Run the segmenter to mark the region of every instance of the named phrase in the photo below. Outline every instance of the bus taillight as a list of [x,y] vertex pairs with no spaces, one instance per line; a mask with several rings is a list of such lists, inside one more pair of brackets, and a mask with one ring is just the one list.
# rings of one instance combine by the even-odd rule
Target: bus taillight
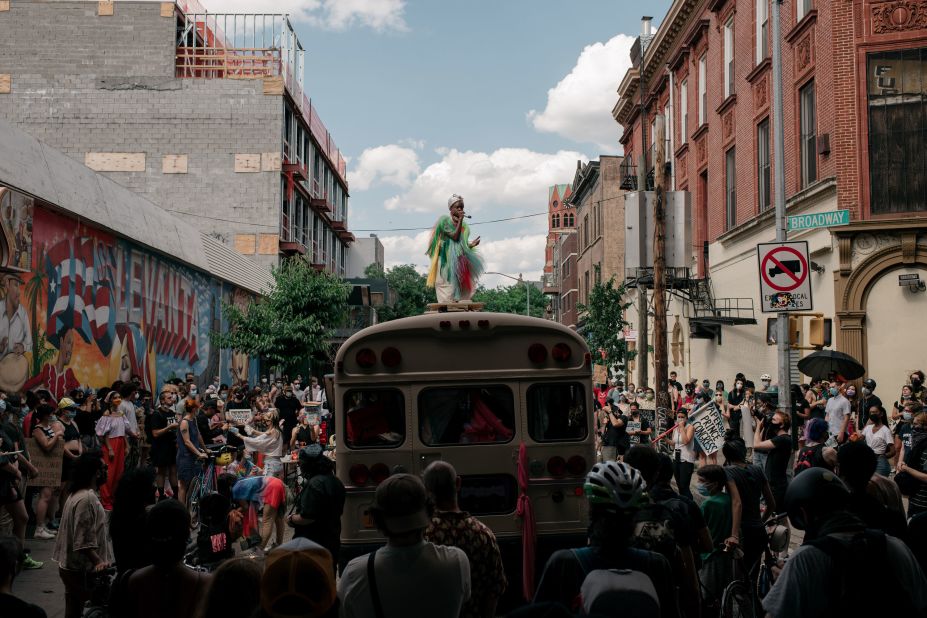
[[551,353],[553,359],[558,362],[566,362],[570,360],[571,356],[571,349],[566,343],[558,343],[553,346]]
[[543,364],[547,358],[547,349],[543,344],[535,343],[530,346],[528,350],[528,356],[530,361],[535,364]]
[[559,456],[552,456],[547,463],[547,469],[549,474],[554,477],[560,477],[565,475],[567,470],[567,464],[563,457]]
[[357,352],[355,359],[358,365],[363,368],[372,368],[376,363],[376,355],[374,351],[368,348],[363,348]]
[[349,471],[349,477],[352,483],[356,486],[361,486],[366,485],[369,479],[370,473],[366,465],[358,463],[352,466]]
[[394,347],[386,347],[381,354],[382,363],[389,368],[395,368],[401,363],[402,357],[400,351]]
[[584,457],[577,455],[573,455],[567,462],[566,467],[569,474],[573,476],[577,476],[584,475],[587,470],[587,463]]
[[478,323],[478,327],[481,329],[487,329],[491,326],[488,320],[479,320]]
[[383,463],[378,463],[371,466],[369,471],[370,473],[370,480],[376,485],[378,485],[388,478],[390,474],[389,468]]

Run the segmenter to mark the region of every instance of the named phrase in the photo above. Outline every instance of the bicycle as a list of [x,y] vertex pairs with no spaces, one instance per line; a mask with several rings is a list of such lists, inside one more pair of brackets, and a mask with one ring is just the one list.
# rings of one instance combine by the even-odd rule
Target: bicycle
[[[186,498],[186,505],[191,518],[191,528],[196,528],[199,524],[199,503],[202,498],[216,490],[216,483],[218,475],[217,466],[221,467],[231,462],[231,453],[236,450],[234,446],[223,445],[210,445],[206,447],[207,455],[206,462],[200,474],[192,479],[188,488]],[[217,463],[220,458],[223,459]],[[223,457],[228,454],[227,458]]]
[[763,551],[763,555],[755,568],[756,574],[751,580],[754,584],[753,588],[757,604],[763,599],[772,587],[774,581],[772,569],[778,566],[780,554],[788,549],[790,542],[790,530],[788,526],[780,523],[787,517],[787,513],[780,513],[768,519],[764,523],[767,535],[767,543]]
[[722,592],[720,599],[719,615],[723,618],[752,618],[756,616],[754,600],[751,587],[743,575],[745,571],[743,563],[743,552],[738,548],[731,549],[725,548],[725,552],[729,553],[732,561],[732,572],[734,576],[731,582],[727,584]]
[[90,598],[85,604],[82,614],[83,618],[108,618],[110,614],[110,597],[112,588],[115,582],[117,572],[115,567],[108,567],[101,571],[88,572],[85,576],[85,585],[90,594]]

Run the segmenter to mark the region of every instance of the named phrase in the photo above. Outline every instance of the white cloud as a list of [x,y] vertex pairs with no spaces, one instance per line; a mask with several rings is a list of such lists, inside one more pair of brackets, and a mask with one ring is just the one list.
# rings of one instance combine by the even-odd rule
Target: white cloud
[[365,149],[358,158],[357,165],[350,173],[351,189],[357,191],[365,191],[375,184],[390,184],[403,188],[410,187],[414,178],[421,172],[417,152],[411,148],[392,144]]
[[531,110],[526,116],[536,130],[548,133],[555,133],[577,142],[592,142],[605,153],[617,153],[620,128],[610,114],[617,100],[617,86],[630,66],[629,51],[634,38],[620,33],[605,43],[598,42],[584,48],[572,70],[555,86],[548,91],[547,105],[543,111]]
[[210,12],[233,13],[288,13],[293,20],[303,21],[321,27],[334,30],[343,30],[356,25],[367,27],[377,31],[407,31],[408,27],[404,18],[405,0],[200,0],[204,7]]
[[[444,212],[448,197],[455,193],[464,196],[468,213],[491,213],[503,216],[523,213],[525,209],[536,212],[546,207],[547,186],[571,181],[575,172],[577,160],[587,161],[586,156],[574,151],[559,151],[552,154],[535,152],[524,148],[501,148],[490,153],[440,148],[435,151],[443,158],[424,169],[405,192],[390,198],[384,202],[386,210],[406,212],[429,212],[437,214]],[[352,177],[352,183],[356,183],[356,173]]]
[[[540,280],[543,262],[546,239],[546,234],[535,234],[482,241],[478,249],[484,260],[486,271],[503,273],[516,277],[521,273],[526,279],[534,281]],[[421,273],[426,273],[428,268],[428,259],[425,253],[431,232],[423,231],[413,235],[379,236],[384,246],[385,260],[387,268],[402,264],[414,264]],[[486,274],[479,282],[488,287],[514,284],[513,280],[500,276]],[[477,234],[478,230],[474,230],[473,234]]]

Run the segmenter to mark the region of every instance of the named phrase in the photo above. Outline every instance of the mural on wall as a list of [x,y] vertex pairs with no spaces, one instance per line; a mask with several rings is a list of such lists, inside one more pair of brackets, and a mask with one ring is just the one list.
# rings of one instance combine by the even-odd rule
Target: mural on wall
[[10,391],[46,388],[57,398],[80,386],[100,387],[139,376],[144,389],[157,391],[165,380],[192,372],[201,386],[210,383],[217,374],[224,383],[242,379],[254,382],[247,359],[210,345],[209,332],[222,327],[221,299],[248,304],[249,294],[127,241],[40,208],[34,211],[33,269],[29,274],[5,274],[2,288],[4,311],[0,319],[0,388]]
[[0,234],[2,234],[2,266],[8,270],[15,270],[28,272],[32,266],[32,237],[34,201],[31,197],[0,185]]

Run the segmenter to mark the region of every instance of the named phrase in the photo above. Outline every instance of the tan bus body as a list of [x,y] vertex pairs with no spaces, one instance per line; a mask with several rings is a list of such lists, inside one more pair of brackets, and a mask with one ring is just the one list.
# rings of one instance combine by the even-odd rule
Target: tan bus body
[[[533,504],[541,561],[552,548],[583,544],[587,527],[586,502],[581,491],[584,475],[594,462],[593,410],[590,355],[584,340],[576,332],[551,321],[517,315],[475,312],[427,314],[380,324],[360,331],[342,345],[336,357],[333,387],[337,432],[337,475],[346,486],[347,496],[342,523],[342,563],[385,542],[367,512],[377,484],[392,472],[403,471],[419,475],[432,460],[452,462],[462,480],[460,506],[490,526],[503,546],[520,547],[522,523],[517,515],[519,447],[525,443],[529,476],[527,494]],[[509,571],[510,587],[520,581]]]

